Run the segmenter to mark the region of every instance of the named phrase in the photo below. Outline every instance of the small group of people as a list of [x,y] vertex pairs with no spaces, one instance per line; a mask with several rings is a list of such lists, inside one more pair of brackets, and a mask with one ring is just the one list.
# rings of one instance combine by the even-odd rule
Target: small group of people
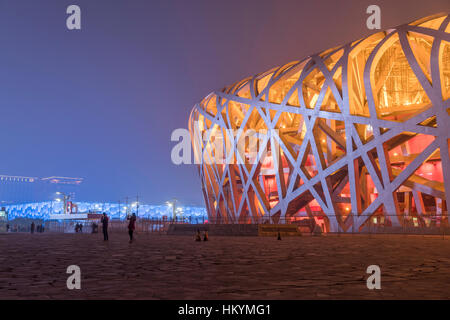
[[98,224],[94,222],[93,222],[91,226],[92,230],[92,233],[98,233]]
[[[202,235],[199,229],[197,229],[197,232],[195,237],[195,241],[202,241]],[[209,240],[208,235],[208,231],[204,231],[203,236],[203,241],[207,241]]]
[[[136,226],[136,215],[134,212],[132,215],[127,216],[127,220],[129,221],[128,225],[129,243],[132,243],[134,240],[134,233]],[[105,212],[104,212],[102,218],[101,216],[102,229],[104,238],[104,242],[109,240],[108,230],[109,218]]]
[[80,232],[81,234],[83,229],[83,224],[79,223],[78,222],[75,226],[75,232],[78,233]]
[[[32,221],[30,228],[31,235],[32,233],[33,235],[35,231],[38,233],[43,233],[45,229],[44,225],[42,224],[37,225],[33,222]],[[9,225],[7,225],[7,231],[9,231]]]
[[43,233],[45,229],[44,225],[43,224],[39,224],[38,226],[37,224],[36,231],[39,233]]
[[25,227],[25,231],[24,229],[17,225],[14,225],[12,226],[8,224],[6,224],[6,231],[9,232],[16,232],[27,231]]

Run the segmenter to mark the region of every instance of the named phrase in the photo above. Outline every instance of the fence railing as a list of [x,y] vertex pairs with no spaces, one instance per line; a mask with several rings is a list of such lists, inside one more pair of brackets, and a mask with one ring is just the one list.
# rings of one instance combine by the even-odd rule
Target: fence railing
[[427,213],[420,215],[396,215],[398,214],[360,215],[356,216],[348,215],[345,219],[337,215],[326,215],[321,212],[313,212],[310,216],[292,217],[265,216],[263,217],[248,217],[244,219],[239,219],[209,218],[207,223],[216,224],[296,224],[302,232],[312,232],[319,227],[321,232],[350,233],[399,233],[422,234],[450,234],[450,226],[446,211],[441,214],[431,213]]
[[[47,221],[45,224],[48,232],[80,233],[102,233],[102,224],[98,221]],[[136,232],[147,233],[165,233],[167,230],[169,225],[173,223],[185,223],[180,221],[174,221],[159,219],[137,219],[135,226]],[[114,220],[110,220],[108,224],[108,232],[124,232],[128,230],[128,221]],[[77,225],[82,227],[77,229]]]
[[[353,234],[357,233],[368,234],[381,234],[385,233],[450,235],[450,226],[446,211],[441,214],[427,213],[420,215],[403,215],[399,216],[394,214],[370,215],[361,215],[355,218],[350,215],[344,220],[340,216],[328,215],[321,213],[313,212],[311,216],[293,217],[279,217],[275,216],[255,217],[244,219],[205,218],[195,219],[182,218],[168,219],[138,219],[136,223],[136,232],[165,234],[171,224],[295,224],[302,233],[312,233],[317,232],[324,233]],[[99,220],[61,220],[59,221],[44,221],[36,223],[35,232],[38,232],[37,225],[43,225],[44,232],[75,233],[77,223],[80,227],[77,232],[84,233],[102,233],[102,226]],[[108,228],[109,232],[125,232],[128,227],[128,220],[110,220]],[[9,232],[30,232],[31,226],[29,221],[16,225],[10,220],[9,225]]]

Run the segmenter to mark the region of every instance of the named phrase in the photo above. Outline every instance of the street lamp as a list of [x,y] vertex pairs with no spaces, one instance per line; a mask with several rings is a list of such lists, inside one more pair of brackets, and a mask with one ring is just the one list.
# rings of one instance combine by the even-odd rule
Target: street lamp
[[172,208],[173,214],[173,219],[175,222],[176,216],[177,211],[176,213],[176,211],[177,207],[176,209],[176,205],[178,201],[178,200],[174,198],[174,199],[171,200],[166,202],[167,205],[171,208]]
[[176,210],[176,214],[180,215],[181,220],[183,220],[183,217],[184,211],[182,207],[178,207]]
[[63,201],[63,214],[66,214],[67,206],[67,202],[70,198],[70,195],[64,194],[66,193],[60,192],[56,192],[56,195],[61,195],[63,196],[63,200],[60,199],[62,198],[57,198],[55,199],[58,203],[59,202]]

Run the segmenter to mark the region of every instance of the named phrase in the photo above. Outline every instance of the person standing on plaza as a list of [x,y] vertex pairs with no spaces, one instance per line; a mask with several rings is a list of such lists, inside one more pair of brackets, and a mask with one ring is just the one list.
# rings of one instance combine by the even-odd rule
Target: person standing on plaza
[[102,230],[103,228],[104,241],[108,241],[109,240],[108,235],[108,225],[109,219],[105,212],[104,211],[102,218],[101,216]]
[[33,221],[31,224],[31,234],[33,234],[35,229],[35,224]]
[[127,217],[127,220],[129,220],[128,229],[128,231],[130,239],[129,243],[132,243],[133,241],[133,235],[135,228],[136,220],[136,216],[134,212],[132,215]]
[[195,241],[201,241],[201,234],[199,229],[198,228],[195,236]]

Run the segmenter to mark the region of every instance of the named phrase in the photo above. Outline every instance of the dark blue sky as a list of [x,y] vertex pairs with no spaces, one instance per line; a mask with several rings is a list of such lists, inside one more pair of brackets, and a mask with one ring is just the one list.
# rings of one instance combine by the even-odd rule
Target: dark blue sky
[[[205,0],[156,1],[142,0],[122,1],[94,0],[0,0],[0,174],[36,176],[65,176],[84,177],[85,181],[79,200],[114,200],[138,194],[147,202],[159,204],[174,196],[184,204],[203,204],[199,179],[194,166],[176,166],[171,163],[170,152],[174,144],[169,139],[174,128],[187,127],[188,116],[192,106],[211,91],[250,75],[330,47],[358,39],[371,33],[365,26],[367,5],[378,4],[382,10],[382,28],[392,27],[426,15],[450,10],[449,0],[403,0],[387,1],[335,0],[301,1],[229,0],[225,1]],[[66,7],[71,4],[80,5],[82,12],[82,31],[69,31],[66,27]]]

